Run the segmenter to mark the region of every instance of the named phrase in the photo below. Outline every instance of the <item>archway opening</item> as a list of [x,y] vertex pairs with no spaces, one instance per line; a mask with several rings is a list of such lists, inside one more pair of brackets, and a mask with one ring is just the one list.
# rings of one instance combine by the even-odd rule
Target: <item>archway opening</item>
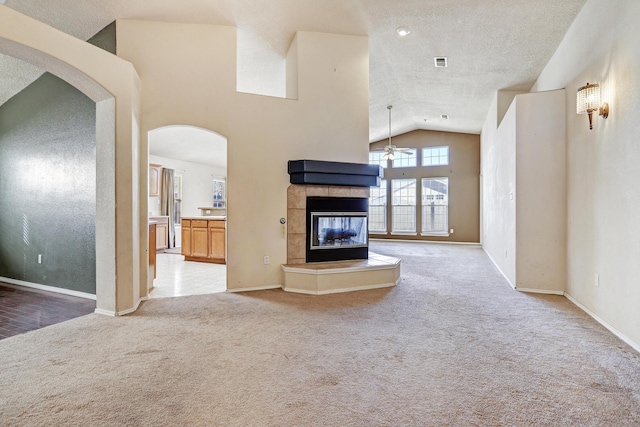
[[148,134],[149,156],[149,199],[148,204],[150,227],[149,249],[155,266],[151,265],[149,275],[149,296],[153,298],[226,292],[226,246],[227,233],[226,226],[227,208],[226,204],[227,160],[227,138],[214,131],[187,125],[170,125],[151,130]]

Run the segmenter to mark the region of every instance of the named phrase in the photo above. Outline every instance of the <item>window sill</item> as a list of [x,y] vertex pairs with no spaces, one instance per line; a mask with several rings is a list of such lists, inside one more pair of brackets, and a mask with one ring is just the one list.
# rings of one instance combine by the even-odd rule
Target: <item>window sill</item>
[[393,231],[389,234],[393,235],[410,236],[417,236],[417,233],[413,232],[395,232]]
[[450,233],[446,232],[435,232],[431,233],[422,233],[419,235],[426,237],[430,236],[433,237],[439,236],[442,237],[449,237],[450,235]]

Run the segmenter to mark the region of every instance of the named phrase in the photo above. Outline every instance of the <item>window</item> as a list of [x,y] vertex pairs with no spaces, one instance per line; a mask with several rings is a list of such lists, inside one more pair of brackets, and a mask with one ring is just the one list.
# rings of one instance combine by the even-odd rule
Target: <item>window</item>
[[373,164],[381,166],[384,168],[388,167],[387,166],[387,159],[383,157],[386,153],[384,151],[380,151],[378,152],[369,152],[369,164]]
[[422,181],[422,234],[448,234],[448,178],[424,178]]
[[416,167],[417,149],[407,149],[402,151],[397,151],[394,153],[394,157],[392,165],[394,168],[407,167]]
[[386,217],[387,211],[387,180],[381,180],[379,187],[370,187],[369,210],[369,231],[371,232],[386,233],[387,225],[387,221]]
[[225,178],[213,178],[213,208],[226,208],[226,182]]
[[422,163],[423,166],[428,166],[449,165],[449,146],[442,146],[440,147],[427,147],[422,150],[423,154],[423,158]]
[[392,232],[399,233],[415,233],[416,229],[416,179],[394,179],[392,182]]
[[176,171],[174,178],[174,225],[181,225],[181,213],[182,191],[182,175]]

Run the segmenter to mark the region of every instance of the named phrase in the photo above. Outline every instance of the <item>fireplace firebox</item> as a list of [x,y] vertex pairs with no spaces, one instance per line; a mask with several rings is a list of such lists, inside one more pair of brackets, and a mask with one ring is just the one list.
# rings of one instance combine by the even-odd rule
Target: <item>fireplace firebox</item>
[[330,197],[307,197],[307,227],[306,262],[317,262],[362,259],[368,259],[368,199],[364,198]]

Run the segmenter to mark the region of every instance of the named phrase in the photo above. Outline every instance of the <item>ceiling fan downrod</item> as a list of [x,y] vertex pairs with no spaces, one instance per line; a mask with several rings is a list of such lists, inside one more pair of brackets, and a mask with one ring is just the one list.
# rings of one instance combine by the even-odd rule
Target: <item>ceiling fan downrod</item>
[[388,145],[391,146],[391,110],[393,107],[392,105],[388,105],[387,108],[389,112],[389,132],[388,141]]

